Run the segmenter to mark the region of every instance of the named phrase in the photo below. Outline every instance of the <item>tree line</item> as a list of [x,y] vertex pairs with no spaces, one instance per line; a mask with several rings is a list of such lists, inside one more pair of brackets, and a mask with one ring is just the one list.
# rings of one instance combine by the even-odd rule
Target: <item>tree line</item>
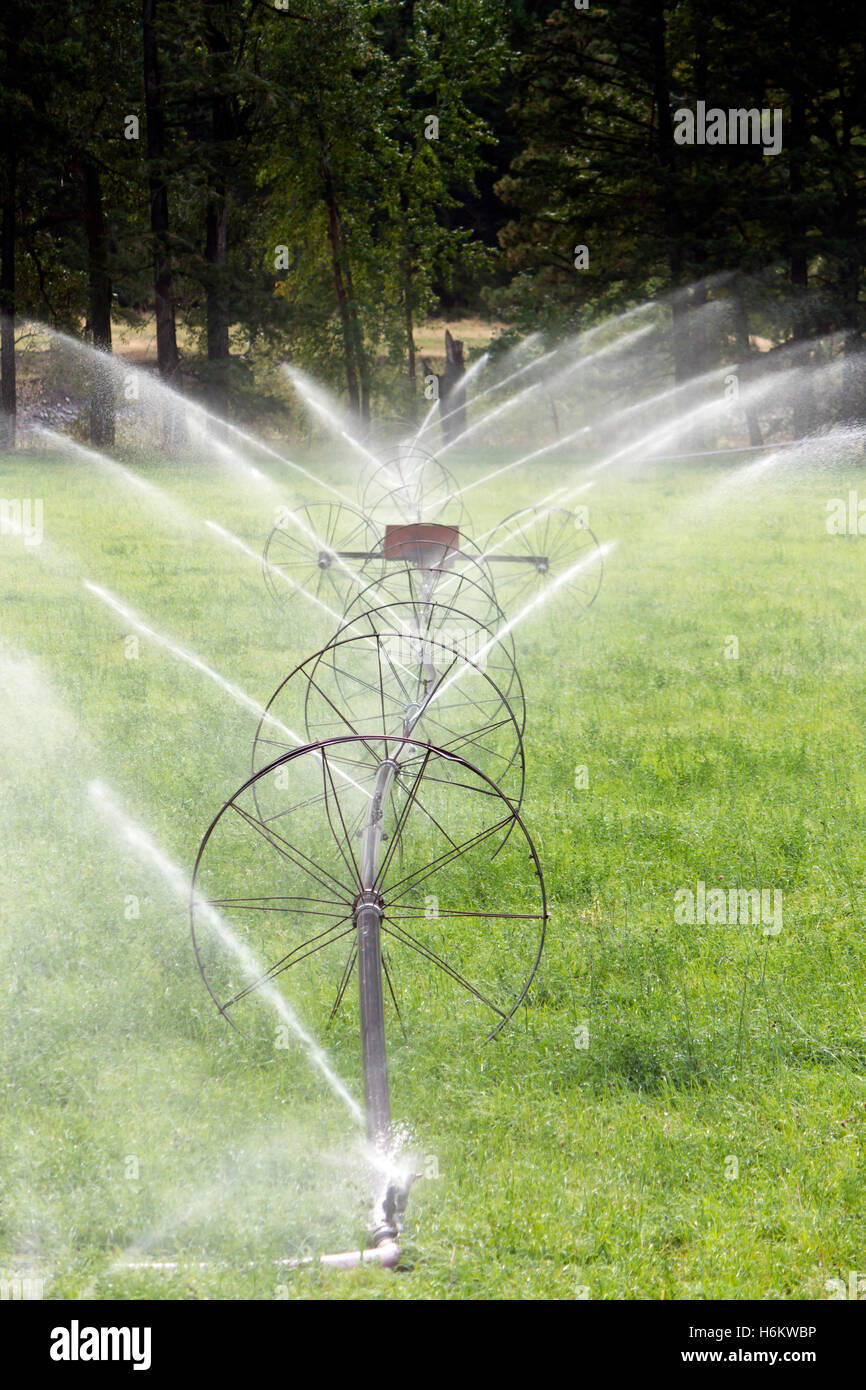
[[[670,295],[672,369],[678,383],[705,370],[722,350],[700,308],[714,297],[729,300],[728,333],[746,363],[752,335],[763,334],[809,361],[819,334],[853,365],[862,344],[866,12],[853,0],[833,4],[636,0],[555,4],[522,0],[255,0],[6,0],[0,20],[0,403],[6,446],[15,442],[15,333],[30,316],[75,334],[109,354],[116,324],[155,318],[158,370],[164,380],[228,413],[253,360],[290,355],[342,392],[350,408],[366,419],[383,399],[412,416],[422,387],[416,328],[433,313],[496,313],[518,332],[569,333],[649,297]],[[760,143],[680,144],[676,113],[703,108],[781,111],[781,148],[769,157]],[[114,392],[104,383],[91,400],[90,437],[101,447],[114,442]],[[852,370],[843,412],[861,414],[859,374]],[[802,392],[796,428],[809,429],[816,405]]]

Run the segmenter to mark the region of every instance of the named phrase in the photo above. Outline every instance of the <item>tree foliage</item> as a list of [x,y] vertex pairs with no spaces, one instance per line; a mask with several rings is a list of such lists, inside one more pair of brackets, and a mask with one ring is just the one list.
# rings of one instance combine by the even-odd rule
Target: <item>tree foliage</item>
[[[291,357],[331,382],[363,417],[385,396],[409,413],[416,408],[418,322],[437,312],[489,308],[519,327],[567,332],[660,292],[672,295],[674,368],[679,378],[698,370],[714,349],[699,314],[709,295],[731,299],[740,351],[748,353],[750,331],[789,340],[808,355],[813,334],[834,332],[850,358],[862,350],[863,312],[866,10],[851,0],[820,10],[801,0],[786,3],[632,0],[587,5],[534,0],[200,0],[180,8],[162,0],[8,0],[0,19],[0,102],[7,139],[0,169],[0,370],[6,419],[15,418],[14,325],[23,316],[37,316],[112,350],[112,324],[156,311],[162,372],[227,412],[252,360]],[[676,112],[710,108],[782,110],[784,147],[773,157],[754,144],[681,145],[675,137]],[[93,438],[111,442],[111,404],[94,403]]]

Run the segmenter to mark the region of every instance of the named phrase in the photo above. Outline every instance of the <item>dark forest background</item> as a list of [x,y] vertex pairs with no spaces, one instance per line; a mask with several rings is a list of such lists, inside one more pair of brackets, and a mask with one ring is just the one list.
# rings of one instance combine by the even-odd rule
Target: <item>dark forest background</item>
[[[712,298],[727,299],[739,357],[746,364],[758,337],[807,362],[820,335],[847,362],[863,352],[866,7],[856,0],[831,4],[632,0],[586,7],[521,0],[277,0],[190,0],[5,0],[0,19],[0,221],[0,373],[5,444],[15,442],[16,342],[28,320],[37,319],[110,353],[120,325],[150,324],[162,379],[231,416],[249,409],[260,364],[289,358],[327,383],[364,419],[387,403],[410,417],[423,403],[418,324],[470,314],[497,321],[502,348],[524,334],[566,335],[648,298],[670,295],[672,371],[678,383],[709,368],[721,350],[701,309]],[[673,112],[702,100],[713,106],[782,108],[784,149],[774,158],[755,146],[680,146],[673,141]],[[112,441],[114,401],[108,394],[90,413],[91,438],[99,445]],[[795,430],[809,429],[815,405],[803,391]],[[855,371],[843,414],[863,415]],[[588,247],[588,267],[574,268],[577,244]]]

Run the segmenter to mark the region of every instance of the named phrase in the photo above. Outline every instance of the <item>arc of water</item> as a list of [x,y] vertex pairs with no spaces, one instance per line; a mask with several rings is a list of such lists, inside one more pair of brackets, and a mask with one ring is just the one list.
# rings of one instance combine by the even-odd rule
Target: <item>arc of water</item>
[[[389,481],[395,488],[405,484],[406,479],[399,476],[383,461],[369,450],[346,429],[336,412],[319,399],[319,394],[314,386],[300,370],[284,363],[282,369],[302,397],[325,421],[333,432],[348,442],[350,446],[367,461],[379,469],[384,468]],[[411,459],[411,449],[414,445],[410,446],[409,456]]]
[[[729,401],[721,395],[718,399],[700,404],[692,410],[647,432],[636,441],[606,456],[594,464],[588,471],[595,474],[618,460],[685,431],[700,421],[729,408]],[[747,393],[751,402],[762,399],[777,383],[771,375],[762,380],[750,382],[741,396]],[[675,390],[684,390],[694,386],[701,379],[696,379]],[[717,376],[719,372],[715,371],[707,376]]]
[[[85,447],[65,436],[58,435],[53,431],[37,427],[37,432],[59,446],[70,450],[96,464],[107,471],[130,482],[145,493],[149,499],[175,512],[187,522],[201,523],[201,519],[161,487],[141,478],[109,455]],[[355,584],[361,585],[364,581],[362,575],[351,567],[320,537],[311,528],[304,525],[293,511],[289,510],[288,514],[295,526],[304,531],[319,548],[332,554]],[[251,552],[232,534],[214,522],[206,521],[207,526],[224,540]],[[283,575],[287,583],[291,584],[313,602],[318,603],[341,621],[340,615],[323,604],[300,585]],[[265,476],[252,469],[260,479]]]
[[805,444],[812,444],[817,440],[827,442],[840,439],[844,442],[849,442],[850,430],[824,434],[814,434],[772,444],[750,445],[698,451],[690,453],[654,455],[649,457],[648,461],[657,462],[669,462],[704,457],[711,457],[745,453],[755,453],[769,451],[775,452],[787,449],[796,449]]
[[[527,616],[557,591],[562,584],[566,583],[599,559],[603,559],[615,546],[616,542],[609,542],[599,547],[597,551],[583,557],[556,580],[545,586],[541,593],[526,605],[515,618],[503,624],[473,658],[476,664],[482,663],[488,652],[499,643]],[[440,698],[451,685],[461,678],[468,666],[465,662],[436,690],[436,699]],[[503,540],[503,544],[526,527],[528,522],[509,533]],[[590,483],[578,491],[584,491],[594,485]],[[553,511],[554,507],[549,507],[547,511]]]
[[841,444],[861,444],[864,437],[864,426],[853,426],[848,429],[837,431],[824,435],[816,434],[775,446],[766,446],[758,458],[752,459],[725,476],[696,504],[711,505],[733,493],[737,493],[757,482],[782,463],[807,447],[812,455],[826,444],[837,447]]
[[[561,355],[566,351],[566,344],[560,344],[492,385],[473,399],[472,405],[476,405],[479,401],[500,390],[522,375],[539,367],[548,360]],[[613,323],[621,324],[639,313],[646,313],[654,308],[653,304],[647,303],[625,312],[614,320],[605,322],[578,334],[573,341],[574,345],[580,344],[584,346],[602,331],[609,330]],[[435,401],[416,439],[420,439],[422,433],[425,432],[436,405]],[[528,335],[521,346],[524,348],[541,335],[537,332]],[[448,419],[457,412],[451,411],[441,419]]]
[[[622,408],[606,417],[607,423],[620,422],[627,417],[669,400],[682,393],[692,391],[724,373],[729,373],[733,368],[730,363],[719,368],[715,368],[700,376]],[[597,429],[598,420],[594,418],[589,424],[580,427],[568,435],[532,451],[467,485],[454,496],[460,496],[476,487],[486,484],[494,478],[518,468],[549,453],[554,452]]]
[[[225,919],[207,902],[199,897],[196,901],[196,908],[234,956],[249,979],[259,983],[258,993],[272,1006],[300,1043],[311,1065],[320,1073],[331,1091],[342,1103],[355,1123],[362,1126],[364,1117],[360,1106],[336,1072],[322,1048],[302,1024],[282,993],[267,978],[267,973],[246,944],[241,942]],[[175,894],[185,902],[189,902],[189,882],[187,877],[156,844],[150,835],[127,815],[116,799],[100,781],[93,781],[89,787],[90,796],[103,811],[115,829],[120,829],[124,838],[140,856],[161,874]]]
[[301,465],[276,451],[266,444],[229,423],[221,421],[220,417],[211,417],[227,424],[230,431],[285,466],[297,472],[322,489],[333,495],[345,505],[350,506],[354,505],[352,499],[346,494]]
[[[459,435],[441,448],[440,453],[444,453],[462,440],[521,403],[540,389],[550,390],[552,386],[560,384],[574,374],[597,362],[603,357],[631,346],[638,340],[655,331],[654,324],[631,331],[624,337],[595,351],[562,369],[550,382],[540,381],[526,387],[501,405],[488,412],[479,420],[472,423]],[[460,490],[459,496],[477,486],[484,480],[480,480]],[[509,471],[507,466],[491,476],[497,476],[499,472]]]
[[[512,372],[501,380],[490,386],[473,398],[471,403],[474,407],[482,400],[504,388],[520,377],[528,372],[538,368],[561,352],[561,348],[555,348]],[[442,421],[452,418],[458,411],[454,410],[441,417]]]
[[[345,616],[313,594],[278,568],[276,572],[282,580],[316,606],[333,618],[339,627],[345,626]],[[209,520],[204,523],[227,542],[256,562],[260,562],[261,556],[236,535],[214,521]],[[375,591],[377,601],[384,602],[382,595]],[[351,623],[352,628],[362,631],[355,623]]]
[[[277,568],[275,571],[286,584],[299,593],[306,599],[340,624],[342,620],[341,615],[333,608],[283,572]],[[259,564],[262,556],[245,543],[242,539],[212,520],[207,520],[204,524],[227,542]]]
[[[512,619],[503,624],[475,655],[474,660],[480,664],[492,648],[499,643],[534,611],[549,600],[562,587],[599,558],[604,558],[615,549],[616,541],[611,541],[599,547],[599,551],[583,557],[555,580],[544,586],[543,590],[538,594]],[[456,673],[443,683],[439,693],[442,694],[457,678]]]
[[[224,678],[194,653],[166,638],[140,619],[134,612],[107,590],[84,579],[84,586],[104,603],[125,619],[134,629],[209,679],[239,704],[276,729],[296,747],[306,746],[308,739],[298,734],[272,715],[268,710],[239,687]],[[340,776],[369,799],[372,794],[342,770],[337,769]]]
[[[239,704],[260,717],[265,713],[263,707],[239,687],[224,678],[193,652],[173,642],[156,631],[107,589],[84,578],[84,587],[117,613],[137,631],[212,681]],[[283,729],[289,737],[293,737],[291,730]]]
[[[213,438],[209,440],[208,447],[222,457],[234,467],[238,466],[238,458],[235,450],[219,440]],[[271,479],[254,466],[246,461],[241,461],[243,469],[254,481],[271,483]]]
[[[694,422],[703,414],[711,414],[731,406],[727,398],[716,401],[703,404],[688,414],[645,434],[637,443],[599,461],[590,471],[594,472],[628,452],[644,447],[648,441],[666,438],[672,433],[676,435],[682,428]],[[620,412],[618,418],[702,385],[720,375],[736,371],[737,363],[732,363],[712,370]],[[767,374],[762,380],[750,382],[740,393],[740,398],[746,397],[750,401],[760,399],[774,387],[778,386],[779,378],[774,374]],[[817,337],[804,344],[788,344],[784,353],[800,352],[822,341]],[[804,368],[787,369],[794,380],[804,375],[808,369]],[[700,451],[696,454],[685,454],[680,457],[694,457],[707,456],[715,451]],[[754,446],[774,449],[784,447],[780,446]],[[827,364],[821,371],[828,370],[834,364]],[[747,451],[751,451],[753,446],[747,446]]]
[[365,458],[367,462],[371,462],[378,467],[382,462],[346,429],[336,413],[319,399],[319,393],[302,371],[284,362],[280,368],[301,396],[328,424],[332,431],[347,441],[353,449]]
[[162,488],[143,478],[107,454],[85,447],[73,439],[42,426],[35,425],[30,427],[29,433],[49,441],[53,446],[76,454],[117,477],[121,478],[152,497],[164,501],[165,505],[180,508],[181,504],[176,504]]
[[97,360],[98,365],[117,378],[131,373],[142,386],[145,394],[164,400],[169,400],[200,422],[207,421],[230,433],[336,497],[346,505],[353,505],[349,497],[292,459],[275,450],[263,441],[245,431],[238,426],[171,388],[147,371],[113,355],[93,348],[69,335],[43,325],[35,324],[37,329],[62,342],[76,354]]

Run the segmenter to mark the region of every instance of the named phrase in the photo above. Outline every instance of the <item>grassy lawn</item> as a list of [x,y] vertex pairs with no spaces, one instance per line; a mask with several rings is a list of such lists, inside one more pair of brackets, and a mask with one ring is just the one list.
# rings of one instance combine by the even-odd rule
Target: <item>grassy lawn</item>
[[[866,865],[862,601],[866,540],[827,534],[825,502],[859,483],[852,466],[788,474],[717,493],[734,463],[696,460],[600,474],[586,501],[598,537],[616,542],[596,605],[580,623],[560,596],[515,633],[528,710],[526,822],[540,852],[552,911],[546,954],[525,1008],[493,1044],[445,1019],[390,1038],[393,1112],[426,1170],[410,1197],[403,1273],[275,1269],[273,1259],[353,1246],[367,1217],[361,1165],[350,1120],[297,1052],[235,1035],[213,1010],[194,965],[184,903],[95,808],[86,787],[98,777],[186,875],[211,816],[247,775],[256,718],[209,680],[143,637],[136,658],[124,647],[130,628],[83,587],[85,578],[110,590],[152,626],[263,703],[293,664],[329,640],[332,624],[302,604],[275,610],[256,564],[199,523],[211,517],[259,552],[279,504],[311,499],[313,486],[259,456],[260,483],[226,463],[137,461],[134,470],[181,504],[176,512],[79,458],[23,454],[0,460],[0,494],[43,499],[44,543],[0,537],[2,1009],[5,1102],[0,1117],[0,1268],[44,1276],[46,1297],[825,1298],[825,1281],[866,1269],[863,884]],[[697,886],[780,890],[783,927],[677,923],[674,894]],[[475,533],[582,473],[590,460],[571,454],[504,477],[470,494]],[[355,1095],[362,1092],[356,1012],[327,1030],[295,993],[291,1000]],[[317,452],[300,461],[351,492],[351,465]],[[507,454],[451,456],[451,471],[464,480],[502,464]],[[175,1275],[122,1269],[123,1261],[166,1258],[186,1262]]]

